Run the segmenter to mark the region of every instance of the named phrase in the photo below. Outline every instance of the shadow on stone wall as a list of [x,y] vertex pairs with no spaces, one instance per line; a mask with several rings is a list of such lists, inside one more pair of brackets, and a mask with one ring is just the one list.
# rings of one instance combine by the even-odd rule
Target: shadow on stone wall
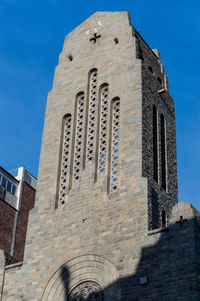
[[[156,234],[152,231],[148,233],[148,237],[152,235],[155,239],[159,234],[160,236],[156,244],[145,247],[142,250],[140,261],[137,268],[137,272],[133,275],[122,278],[117,281],[121,291],[118,300],[123,301],[171,301],[182,300],[187,301],[200,300],[200,291],[199,282],[197,278],[197,253],[200,257],[199,251],[196,247],[195,238],[195,233],[200,231],[195,219],[186,220],[183,224],[177,223],[162,229],[160,233]],[[106,297],[106,292],[116,288],[116,283],[111,284],[110,286],[105,288],[103,293],[98,284],[88,280],[79,284],[69,293],[69,288],[68,286],[70,275],[65,265],[62,269],[61,276],[65,291],[65,298],[61,300],[74,301],[90,301],[94,300],[103,301],[118,301],[115,299]]]

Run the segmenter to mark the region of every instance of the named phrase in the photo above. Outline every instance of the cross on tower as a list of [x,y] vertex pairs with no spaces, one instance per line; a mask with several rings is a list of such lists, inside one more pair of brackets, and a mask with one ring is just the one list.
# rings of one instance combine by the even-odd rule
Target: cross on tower
[[94,33],[94,35],[91,39],[90,37],[90,41],[93,41],[93,43],[96,43],[97,39],[101,37],[100,33],[98,36],[97,33]]
[[176,224],[180,224],[181,228],[183,226],[184,222],[188,221],[186,220],[188,219],[183,219],[183,216],[180,216],[180,220],[176,222]]

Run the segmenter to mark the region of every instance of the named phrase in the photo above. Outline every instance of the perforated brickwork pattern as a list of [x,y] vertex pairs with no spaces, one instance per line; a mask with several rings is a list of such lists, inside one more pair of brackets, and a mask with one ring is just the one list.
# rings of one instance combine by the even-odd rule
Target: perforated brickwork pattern
[[94,147],[94,137],[95,117],[96,108],[97,90],[97,70],[95,70],[91,72],[89,83],[89,99],[88,118],[88,125],[87,144],[87,156],[86,161],[87,163],[93,159]]
[[81,168],[81,155],[82,143],[83,127],[83,123],[84,105],[84,101],[85,99],[84,94],[82,94],[78,96],[77,101],[77,110],[76,123],[76,127],[75,132],[76,130],[75,139],[74,157],[73,176],[73,181],[75,181],[79,180]]
[[106,156],[107,135],[107,129],[108,109],[108,94],[109,90],[108,89],[108,85],[107,85],[103,87],[102,86],[100,93],[100,108],[101,112],[100,121],[100,127],[99,146],[99,167],[98,165],[99,174],[101,174],[105,172]]
[[120,100],[118,99],[113,102],[112,113],[112,141],[111,160],[111,192],[116,191],[118,187],[119,182],[118,178],[119,166],[119,142],[120,126],[119,122],[120,114]]
[[60,187],[58,205],[60,206],[64,204],[65,202],[65,198],[67,191],[68,187],[67,186],[67,178],[69,166],[69,154],[70,144],[71,124],[71,116],[68,116],[65,120],[64,122],[63,137],[62,157],[61,168],[60,183]]

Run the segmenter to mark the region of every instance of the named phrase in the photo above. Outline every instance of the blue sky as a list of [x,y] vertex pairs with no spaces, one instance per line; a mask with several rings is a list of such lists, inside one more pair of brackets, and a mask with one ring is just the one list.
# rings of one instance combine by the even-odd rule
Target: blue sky
[[124,10],[130,12],[132,23],[150,46],[160,50],[162,60],[169,78],[170,92],[175,101],[176,115],[179,194],[179,200],[189,201],[200,210],[200,178],[199,174],[200,162],[200,90],[199,78],[200,30],[200,2],[196,0],[190,1],[186,0],[166,1],[149,0],[97,1],[31,0],[0,0],[0,108],[1,116],[0,129],[1,133],[0,156],[0,163],[5,169],[10,170],[23,165],[34,175],[37,176],[38,165],[47,93],[51,89],[55,67],[58,61],[58,56],[61,51],[65,35],[96,11],[118,11]]

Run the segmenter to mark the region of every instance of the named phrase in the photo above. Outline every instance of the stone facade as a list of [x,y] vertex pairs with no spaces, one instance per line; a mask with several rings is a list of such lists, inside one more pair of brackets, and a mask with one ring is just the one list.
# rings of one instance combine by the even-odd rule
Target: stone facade
[[[97,12],[66,36],[64,44],[55,73],[53,87],[48,96],[41,152],[37,195],[35,208],[30,213],[24,261],[22,266],[10,266],[6,267],[2,301],[25,301],[104,300],[108,301],[165,300],[200,300],[199,283],[199,213],[188,203],[177,203],[176,142],[174,108],[173,99],[169,96],[167,81],[158,51],[152,51],[132,26],[127,12]],[[153,104],[157,107],[158,122],[157,126],[158,142],[158,182],[153,179],[153,128],[152,124]],[[160,138],[160,117],[162,113],[165,120],[165,154],[166,188],[162,188],[163,167],[160,160],[163,155],[162,142]],[[166,213],[168,226],[161,227],[163,209]],[[91,87],[90,77],[93,71],[97,72],[94,79]],[[104,166],[102,174],[98,172],[101,162]],[[102,97],[106,98],[103,110],[101,105]],[[107,91],[101,92],[103,87],[108,87]]]

